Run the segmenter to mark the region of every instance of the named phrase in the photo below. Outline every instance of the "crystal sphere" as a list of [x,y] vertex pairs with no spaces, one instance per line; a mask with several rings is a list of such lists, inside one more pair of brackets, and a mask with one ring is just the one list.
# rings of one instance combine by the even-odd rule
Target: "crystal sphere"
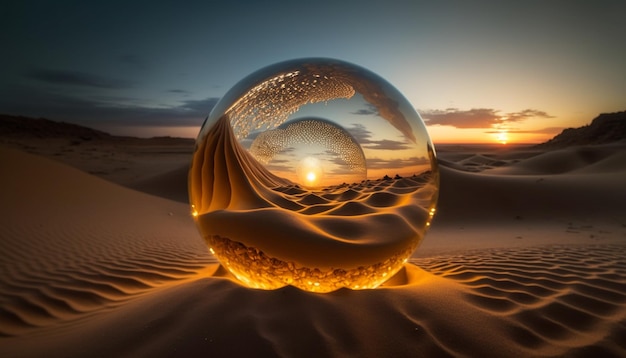
[[246,285],[253,288],[272,289],[292,285],[307,291],[328,292],[341,288],[362,289],[377,287],[400,270],[422,240],[434,214],[439,186],[439,178],[435,152],[423,121],[405,97],[384,79],[364,68],[340,60],[308,58],[283,62],[260,69],[240,81],[218,102],[205,121],[198,136],[189,174],[189,196],[194,219],[210,250],[225,268]]

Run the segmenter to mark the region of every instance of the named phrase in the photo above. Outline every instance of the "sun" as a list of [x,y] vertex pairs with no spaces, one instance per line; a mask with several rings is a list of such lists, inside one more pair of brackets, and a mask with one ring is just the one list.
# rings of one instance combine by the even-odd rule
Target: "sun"
[[316,177],[317,177],[315,173],[311,171],[311,172],[308,173],[306,177],[307,182],[314,183],[316,181]]
[[322,164],[320,160],[314,157],[308,156],[301,160],[297,168],[297,176],[301,184],[307,187],[319,187],[323,176]]
[[497,140],[502,144],[507,144],[508,140],[508,135],[507,131],[501,131],[497,133]]

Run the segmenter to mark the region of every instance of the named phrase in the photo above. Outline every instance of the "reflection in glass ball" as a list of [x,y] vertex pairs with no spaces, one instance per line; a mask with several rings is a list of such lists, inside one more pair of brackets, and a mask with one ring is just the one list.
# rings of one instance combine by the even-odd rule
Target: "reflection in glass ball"
[[324,167],[333,168],[337,171],[341,168],[341,179],[345,181],[356,182],[366,179],[366,160],[362,148],[351,134],[339,125],[326,120],[314,118],[303,118],[287,122],[276,129],[266,131],[259,134],[252,143],[249,150],[253,157],[264,164],[289,162],[294,157],[303,157],[297,168],[297,177],[292,178],[292,168],[282,172],[279,168],[275,168],[275,174],[291,179],[307,187],[314,187],[324,185],[326,181],[322,174]]
[[297,169],[297,175],[300,182],[304,184],[302,185],[309,188],[314,188],[320,186],[323,179],[323,170],[322,166],[320,162],[317,158],[309,156],[303,159],[300,163]]
[[435,212],[439,182],[435,153],[423,122],[411,105],[394,87],[370,71],[342,61],[316,58],[283,62],[261,69],[239,82],[218,103],[204,123],[198,137],[189,176],[189,191],[193,214],[199,229],[211,251],[234,276],[250,287],[269,289],[292,285],[308,291],[327,292],[345,287],[355,289],[374,288],[395,274],[420,243]]

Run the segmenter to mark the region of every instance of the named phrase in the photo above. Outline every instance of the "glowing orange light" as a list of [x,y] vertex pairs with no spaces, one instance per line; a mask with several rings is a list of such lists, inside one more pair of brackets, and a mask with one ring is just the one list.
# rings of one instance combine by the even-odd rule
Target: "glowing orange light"
[[315,187],[321,185],[320,181],[322,178],[323,172],[322,165],[321,161],[316,158],[312,157],[306,157],[301,161],[299,166],[297,170],[299,178],[305,186],[311,187]]
[[508,140],[508,132],[503,130],[503,131],[498,132],[497,136],[497,140],[502,144],[507,144]]

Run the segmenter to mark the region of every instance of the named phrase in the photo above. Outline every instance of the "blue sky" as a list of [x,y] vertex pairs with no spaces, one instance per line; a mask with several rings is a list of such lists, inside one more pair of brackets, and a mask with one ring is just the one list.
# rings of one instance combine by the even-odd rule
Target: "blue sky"
[[487,141],[501,132],[518,141],[542,141],[566,127],[584,125],[601,112],[626,110],[626,29],[623,25],[626,2],[618,1],[378,1],[19,1],[0,4],[0,33],[5,53],[0,59],[3,74],[0,80],[0,113],[17,114],[76,122],[120,134],[193,136],[217,100],[238,81],[255,70],[275,62],[302,57],[329,57],[345,60],[370,69],[395,85],[424,117],[435,142]]

